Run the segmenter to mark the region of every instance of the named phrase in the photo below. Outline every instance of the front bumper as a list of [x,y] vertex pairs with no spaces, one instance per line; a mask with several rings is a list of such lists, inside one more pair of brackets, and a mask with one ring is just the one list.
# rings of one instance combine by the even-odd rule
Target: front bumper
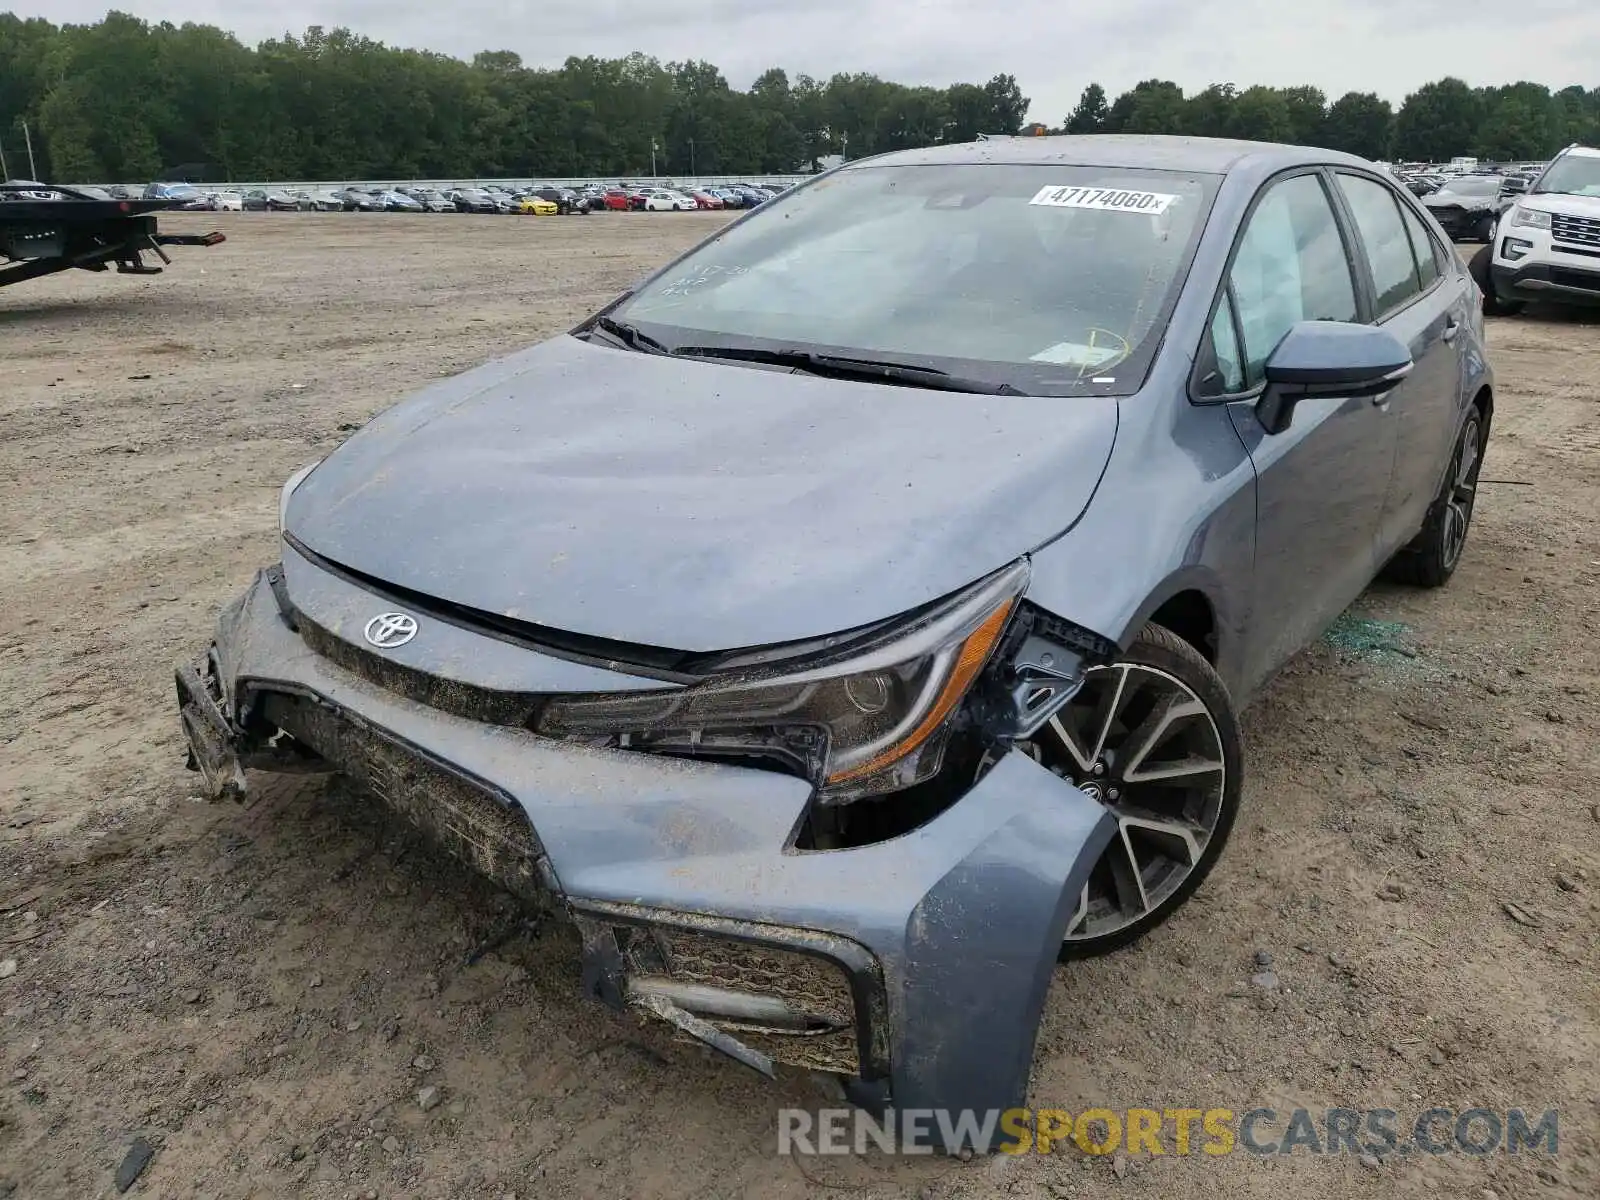
[[1461,242],[1479,236],[1486,222],[1493,219],[1494,214],[1488,210],[1470,210],[1453,206],[1430,207],[1429,211],[1452,242]]
[[[856,1077],[860,1095],[898,1108],[1004,1110],[1024,1103],[1037,1025],[1070,913],[1115,824],[1095,801],[1021,753],[1007,754],[961,800],[919,828],[888,841],[844,850],[806,851],[793,844],[811,797],[806,782],[773,772],[584,747],[537,736],[514,724],[515,695],[539,663],[505,665],[507,646],[487,639],[481,650],[502,662],[484,692],[486,721],[428,704],[418,674],[349,640],[384,601],[285,550],[287,576],[267,571],[221,616],[216,643],[199,664],[178,669],[179,704],[193,760],[217,795],[245,787],[241,768],[341,770],[480,870],[523,897],[567,911],[583,936],[583,991],[593,998],[660,1018],[760,1070],[781,1062]],[[470,630],[439,631],[456,666],[473,660],[454,651]]]
[[[1498,257],[1491,267],[1491,279],[1497,295],[1503,299],[1541,300],[1600,307],[1600,256],[1587,262],[1551,261],[1524,262],[1518,265],[1508,265]],[[1562,259],[1573,259],[1575,255],[1562,255]]]

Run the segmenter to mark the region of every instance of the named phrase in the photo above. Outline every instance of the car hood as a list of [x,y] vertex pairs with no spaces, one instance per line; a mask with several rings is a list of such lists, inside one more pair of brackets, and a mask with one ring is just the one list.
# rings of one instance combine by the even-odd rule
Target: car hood
[[564,336],[434,385],[377,417],[308,475],[289,499],[285,528],[296,541],[335,564],[427,597],[553,629],[694,653],[766,645],[844,631],[898,614],[948,594],[1050,540],[1077,521],[1095,492],[1116,437],[1116,399],[984,396],[834,379],[624,351]]
[[1435,193],[1422,198],[1423,205],[1429,208],[1458,208],[1468,211],[1487,211],[1495,208],[1498,202],[1498,197],[1470,196],[1458,194],[1448,194],[1442,195]]
[[1530,193],[1517,198],[1522,207],[1556,214],[1600,218],[1600,196],[1588,196],[1552,192],[1548,193]]

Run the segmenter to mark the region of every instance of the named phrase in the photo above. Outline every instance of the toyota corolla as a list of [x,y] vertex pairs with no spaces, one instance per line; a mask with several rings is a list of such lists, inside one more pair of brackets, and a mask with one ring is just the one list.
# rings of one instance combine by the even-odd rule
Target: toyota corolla
[[909,1108],[1001,1109],[1023,1102],[1040,1010],[1057,961],[1124,946],[1175,912],[1217,862],[1240,810],[1240,709],[1382,571],[1421,587],[1445,584],[1462,559],[1493,408],[1476,288],[1424,207],[1370,162],[1329,152],[1231,141],[1110,137],[997,139],[862,159],[791,190],[723,229],[568,333],[435,385],[389,409],[282,489],[280,555],[221,616],[213,643],[176,680],[191,760],[217,795],[241,793],[254,769],[343,771],[513,892],[577,922],[586,995],[660,1019],[764,1072],[783,1062],[839,1075],[858,1099]]

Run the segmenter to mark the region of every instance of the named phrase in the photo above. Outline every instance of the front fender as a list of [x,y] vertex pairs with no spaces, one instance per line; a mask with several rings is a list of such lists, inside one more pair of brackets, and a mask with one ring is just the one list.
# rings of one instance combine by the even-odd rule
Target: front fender
[[1176,370],[1165,376],[1158,371],[1142,396],[1123,405],[1117,440],[1103,478],[1086,512],[1069,532],[1035,552],[1028,598],[1049,612],[1126,647],[1161,604],[1178,592],[1191,589],[1204,593],[1214,615],[1215,668],[1236,698],[1243,689],[1256,539],[1256,477],[1253,463],[1224,406],[1192,404],[1182,395],[1183,377]]

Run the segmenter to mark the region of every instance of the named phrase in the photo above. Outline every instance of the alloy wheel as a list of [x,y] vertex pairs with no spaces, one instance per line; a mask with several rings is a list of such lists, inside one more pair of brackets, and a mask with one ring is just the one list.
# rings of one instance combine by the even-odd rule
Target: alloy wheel
[[1474,414],[1468,420],[1461,436],[1446,485],[1445,504],[1441,534],[1443,563],[1446,570],[1453,570],[1463,553],[1474,503],[1480,463],[1480,421]]
[[1173,674],[1145,663],[1121,662],[1090,670],[1074,699],[1020,748],[1100,801],[1116,817],[1117,830],[1081,893],[1065,934],[1067,942],[1087,942],[1114,935],[1156,912],[1174,896],[1203,860],[1221,819],[1227,780],[1223,744],[1215,718],[1194,690]]

